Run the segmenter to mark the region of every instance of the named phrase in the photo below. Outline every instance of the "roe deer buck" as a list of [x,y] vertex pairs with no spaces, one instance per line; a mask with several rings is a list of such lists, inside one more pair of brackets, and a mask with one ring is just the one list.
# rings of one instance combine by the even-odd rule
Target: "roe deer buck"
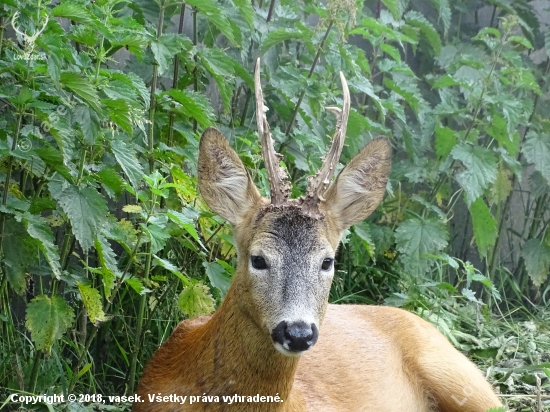
[[482,412],[501,404],[478,369],[452,346],[436,329],[416,315],[396,308],[349,305],[327,305],[333,273],[333,261],[343,231],[372,213],[383,197],[390,169],[391,146],[385,136],[374,139],[344,168],[333,183],[329,185],[342,150],[350,104],[348,87],[342,73],[343,109],[330,108],[339,118],[331,147],[318,174],[312,178],[305,199],[289,199],[290,186],[286,180],[286,172],[279,165],[280,155],[275,152],[265,113],[258,58],[255,74],[258,128],[264,161],[269,174],[271,200],[261,197],[242,163],[220,132],[211,127],[202,134],[198,163],[200,190],[206,202],[213,210],[232,224],[238,255],[238,264],[232,285],[219,309],[210,317],[201,317],[183,321],[149,361],[137,390],[143,400],[133,405],[133,412],[174,411],[346,411],[400,412],[453,411]]

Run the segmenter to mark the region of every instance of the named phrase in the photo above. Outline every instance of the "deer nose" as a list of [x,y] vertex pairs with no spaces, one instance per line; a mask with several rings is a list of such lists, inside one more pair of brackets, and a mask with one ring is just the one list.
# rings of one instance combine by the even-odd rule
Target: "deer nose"
[[307,350],[315,344],[318,338],[318,329],[314,323],[308,324],[303,321],[290,322],[282,321],[273,329],[271,335],[274,342],[279,344],[288,351],[293,352],[302,352]]

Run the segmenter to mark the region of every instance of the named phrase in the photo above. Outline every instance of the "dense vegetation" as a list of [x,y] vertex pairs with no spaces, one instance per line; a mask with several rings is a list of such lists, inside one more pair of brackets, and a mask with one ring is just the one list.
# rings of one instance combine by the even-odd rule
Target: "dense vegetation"
[[[132,394],[146,361],[182,318],[214,311],[231,284],[235,253],[228,224],[208,210],[196,189],[197,142],[203,129],[214,124],[229,138],[265,195],[269,192],[255,130],[252,74],[254,59],[262,56],[262,76],[273,136],[294,181],[294,197],[303,193],[307,176],[317,169],[335,125],[323,107],[341,103],[338,71],[344,72],[353,95],[343,165],[369,140],[380,133],[390,137],[396,154],[387,197],[374,215],[345,234],[330,300],[402,306],[430,320],[460,349],[471,354],[502,393],[530,395],[505,398],[510,406],[529,411],[548,403],[550,371],[550,118],[550,36],[540,26],[538,12],[525,0],[432,0],[428,2],[401,0],[328,0],[324,6],[315,1],[187,0],[183,3],[164,0],[83,0],[46,4],[38,0],[1,0],[0,5],[0,179],[2,186],[0,226],[0,403],[10,394],[99,393],[106,395]],[[128,406],[120,402],[115,408],[69,404],[69,410],[122,410]]]

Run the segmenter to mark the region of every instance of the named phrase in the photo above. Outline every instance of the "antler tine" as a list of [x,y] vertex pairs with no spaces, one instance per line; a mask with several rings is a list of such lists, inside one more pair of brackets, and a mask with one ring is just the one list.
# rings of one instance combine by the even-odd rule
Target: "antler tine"
[[280,160],[283,156],[275,151],[266,115],[267,108],[264,104],[263,94],[261,86],[260,75],[260,60],[258,57],[256,65],[254,78],[256,102],[256,112],[258,132],[260,138],[262,153],[270,186],[271,204],[274,206],[281,206],[287,202],[291,187],[287,180],[288,176],[284,168],[279,165]]
[[346,132],[350,108],[350,96],[347,82],[342,72],[340,72],[340,76],[343,90],[343,110],[337,107],[326,107],[326,109],[336,115],[337,119],[336,129],[332,139],[332,145],[325,157],[321,167],[315,176],[310,176],[307,194],[302,206],[304,212],[313,217],[321,217],[322,215],[319,209],[320,202],[324,201],[323,195],[327,189],[333,176],[343,148]]

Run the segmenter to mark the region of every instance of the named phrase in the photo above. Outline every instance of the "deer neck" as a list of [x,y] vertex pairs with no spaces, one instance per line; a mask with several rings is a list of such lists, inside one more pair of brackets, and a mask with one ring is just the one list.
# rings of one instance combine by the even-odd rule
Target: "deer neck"
[[233,285],[229,291],[222,305],[205,326],[206,358],[206,370],[212,374],[216,387],[208,388],[213,396],[217,390],[223,395],[257,395],[273,396],[277,394],[286,402],[290,394],[299,359],[285,356],[276,351],[269,336],[257,326],[255,322],[238,306],[237,299],[241,298]]

